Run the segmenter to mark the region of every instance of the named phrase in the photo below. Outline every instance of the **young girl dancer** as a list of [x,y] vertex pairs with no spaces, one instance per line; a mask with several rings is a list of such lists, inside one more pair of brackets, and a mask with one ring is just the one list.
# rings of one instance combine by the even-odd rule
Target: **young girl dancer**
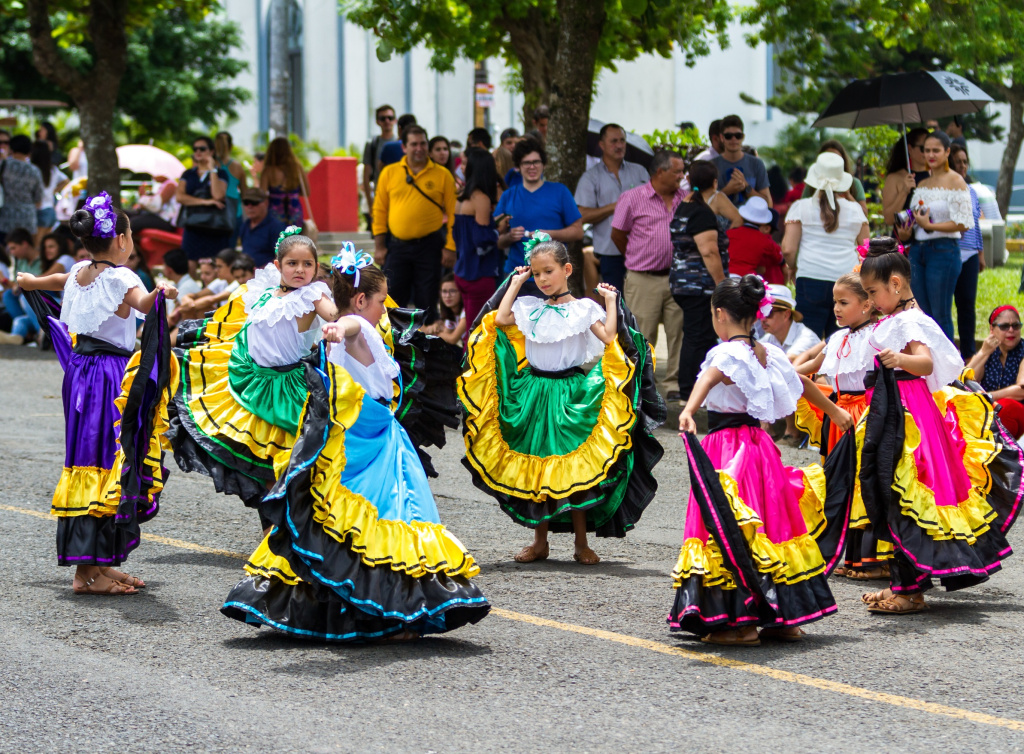
[[[307,393],[303,368],[299,362],[320,338],[320,325],[337,316],[328,286],[315,280],[318,268],[315,244],[292,225],[279,238],[273,271],[263,270],[241,295],[220,309],[210,321],[201,323],[201,342],[183,353],[181,388],[175,398],[177,417],[170,434],[176,460],[183,471],[198,471],[212,477],[217,491],[239,496],[248,507],[256,507],[280,470],[290,453]],[[238,311],[243,304],[246,315],[243,320]]]
[[[481,314],[469,342],[468,369],[457,381],[464,409],[465,462],[479,488],[496,498],[505,512],[517,522],[535,530],[534,540],[514,557],[522,563],[549,557],[548,532],[575,532],[575,561],[595,565],[600,559],[587,544],[587,532],[621,537],[635,525],[657,489],[651,471],[663,453],[651,431],[664,420],[664,405],[654,389],[652,360],[648,343],[636,331],[632,314],[619,303],[616,289],[606,285],[597,288],[605,303],[603,309],[590,299],[573,299],[566,284],[572,269],[565,246],[537,233],[529,246],[529,267],[520,267],[493,296]],[[518,295],[531,274],[544,297]],[[581,365],[599,358],[598,364],[585,373]]]
[[[27,291],[64,291],[58,318],[41,316],[42,325],[48,330],[65,374],[62,390],[66,423],[66,451],[64,468],[52,501],[51,512],[58,517],[57,536],[58,565],[77,567],[72,586],[76,594],[129,595],[146,586],[142,579],[116,569],[140,542],[139,524],[155,516],[165,473],[158,437],[167,427],[167,403],[175,389],[176,370],[167,335],[162,295],[173,299],[178,294],[174,286],[163,286],[148,294],[137,274],[123,266],[134,249],[128,216],[114,207],[106,192],[89,199],[70,219],[70,227],[94,259],[75,263],[68,272],[38,277],[19,272],[18,284]],[[135,311],[150,313],[144,333],[142,353],[132,355],[136,338]],[[40,315],[48,303],[41,297],[34,299]]]
[[[771,312],[772,301],[761,278],[749,274],[740,279],[726,279],[717,285],[711,300],[715,332],[723,342],[710,350],[679,422],[691,462],[692,490],[686,518],[683,544],[673,576],[677,597],[668,619],[671,628],[699,634],[706,643],[729,645],[759,645],[758,626],[764,626],[760,636],[794,642],[803,636],[798,625],[819,619],[837,609],[827,583],[826,565],[815,539],[825,528],[825,474],[817,463],[803,470],[783,466],[779,450],[759,422],[773,422],[792,413],[801,394],[818,407],[843,431],[852,426],[850,414],[825,398],[815,384],[797,374],[782,349],[755,341],[751,330],[755,321]],[[703,403],[708,409],[709,433],[700,444],[696,443],[694,413]]]
[[367,254],[335,257],[334,297],[343,317],[336,323],[323,326],[325,340],[331,342],[329,356],[311,359],[306,373],[310,397],[288,469],[263,503],[262,510],[275,527],[245,565],[249,575],[231,591],[222,609],[224,615],[256,625],[266,625],[300,636],[335,641],[354,641],[383,638],[407,639],[450,630],[485,617],[490,605],[470,579],[480,571],[474,559],[440,522],[436,506],[415,448],[390,407],[400,372],[376,328],[385,312],[387,280]]
[[[873,367],[875,352],[868,342],[875,322],[874,310],[861,284],[859,271],[841,275],[833,287],[835,317],[841,328],[819,347],[812,358],[797,367],[798,372],[805,375],[821,374],[831,378],[830,399],[851,414],[855,425],[867,409],[864,378]],[[858,580],[889,578],[888,568],[876,552],[879,545],[874,536],[859,490],[855,486],[851,503],[844,568],[834,571],[839,575]],[[796,415],[798,428],[810,436],[812,444],[819,445],[823,459],[829,454],[843,433],[805,399],[800,398]],[[867,244],[861,247],[862,257],[867,253]],[[882,545],[883,552],[890,552],[888,545]]]
[[938,580],[949,591],[985,582],[1012,551],[1004,536],[1018,513],[1021,497],[1020,450],[997,421],[987,396],[948,386],[959,377],[964,364],[957,349],[933,320],[918,309],[910,286],[911,264],[893,238],[873,238],[860,272],[865,290],[882,317],[870,338],[879,368],[868,376],[869,409],[857,432],[859,479],[865,508],[879,540],[892,544],[890,588],[862,596],[870,612],[900,615],[928,609],[922,594]]

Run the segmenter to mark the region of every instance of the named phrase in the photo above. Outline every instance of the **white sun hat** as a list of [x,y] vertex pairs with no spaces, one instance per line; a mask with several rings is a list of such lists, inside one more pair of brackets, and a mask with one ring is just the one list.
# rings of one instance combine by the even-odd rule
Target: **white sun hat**
[[805,180],[806,184],[817,190],[824,190],[828,199],[830,207],[836,208],[834,193],[843,193],[849,190],[853,182],[853,176],[845,170],[845,161],[840,155],[830,152],[824,152],[818,156],[816,161],[809,170]]

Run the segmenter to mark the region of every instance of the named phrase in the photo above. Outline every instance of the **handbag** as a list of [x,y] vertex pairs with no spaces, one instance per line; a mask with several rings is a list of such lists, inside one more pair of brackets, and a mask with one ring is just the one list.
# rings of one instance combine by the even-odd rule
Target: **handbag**
[[[224,204],[224,208],[219,208],[213,205],[203,205],[183,206],[179,219],[179,224],[183,229],[212,233],[219,233],[228,234],[234,231],[238,206],[234,199],[225,197],[221,200]],[[212,195],[208,181],[204,181],[193,196],[202,199],[211,199]]]

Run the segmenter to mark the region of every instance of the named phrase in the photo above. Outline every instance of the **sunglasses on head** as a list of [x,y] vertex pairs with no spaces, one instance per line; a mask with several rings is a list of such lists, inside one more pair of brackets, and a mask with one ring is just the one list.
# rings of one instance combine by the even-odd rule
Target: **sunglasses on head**
[[744,133],[741,131],[736,132],[728,132],[722,133],[722,137],[728,140],[741,139],[744,137]]
[[1020,331],[1022,326],[1022,322],[1018,321],[1016,322],[998,323],[993,326],[1004,332],[1011,330]]
[[257,206],[262,204],[262,200],[242,200],[243,206]]

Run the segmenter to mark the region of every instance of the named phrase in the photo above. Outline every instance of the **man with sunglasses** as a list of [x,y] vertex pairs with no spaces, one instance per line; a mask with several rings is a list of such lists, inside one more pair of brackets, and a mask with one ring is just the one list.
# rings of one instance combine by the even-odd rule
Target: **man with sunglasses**
[[251,187],[242,192],[242,207],[244,218],[240,228],[240,238],[242,246],[242,253],[250,257],[258,269],[274,261],[274,250],[279,235],[286,227],[285,223],[278,221],[268,213],[269,205],[267,192],[258,187]]
[[758,195],[763,197],[771,208],[772,204],[766,167],[762,161],[754,155],[748,154],[743,150],[743,122],[738,115],[729,115],[722,119],[721,128],[723,152],[713,160],[719,171],[719,189],[728,196],[736,207],[742,206],[751,196]]
[[[362,159],[363,171],[362,184],[368,207],[373,208],[373,187],[376,183],[377,174],[381,156],[381,152],[385,144],[396,139],[394,130],[396,118],[395,109],[389,105],[385,104],[378,107],[375,112],[375,121],[382,131],[370,141],[366,143]],[[372,222],[370,213],[365,214],[368,227]]]

